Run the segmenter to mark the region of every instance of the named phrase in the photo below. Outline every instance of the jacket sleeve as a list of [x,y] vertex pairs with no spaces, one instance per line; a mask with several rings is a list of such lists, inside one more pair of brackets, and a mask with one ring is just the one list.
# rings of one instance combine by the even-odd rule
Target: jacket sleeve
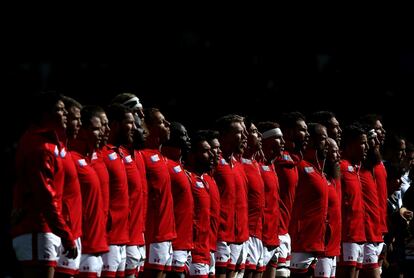
[[32,181],[37,185],[37,189],[35,191],[35,198],[37,198],[37,204],[42,212],[52,232],[61,238],[63,246],[66,248],[75,246],[74,240],[70,230],[65,221],[61,213],[58,202],[62,202],[58,198],[56,194],[55,173],[58,167],[56,158],[54,154],[48,150],[43,150],[42,154],[33,157],[34,163],[38,167],[33,167],[31,175],[32,177]]

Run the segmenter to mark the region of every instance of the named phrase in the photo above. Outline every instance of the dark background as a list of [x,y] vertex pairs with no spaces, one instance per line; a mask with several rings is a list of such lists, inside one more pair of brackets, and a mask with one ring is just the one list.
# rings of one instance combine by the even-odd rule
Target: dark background
[[[258,120],[277,120],[281,112],[297,110],[307,113],[323,109],[336,112],[338,120],[344,125],[367,113],[377,113],[383,115],[385,128],[413,138],[412,119],[412,93],[414,89],[414,48],[410,41],[412,33],[410,28],[374,22],[364,25],[342,27],[329,21],[316,25],[304,20],[298,27],[290,26],[292,19],[286,25],[238,23],[197,27],[190,21],[179,27],[168,23],[155,27],[150,24],[124,27],[97,23],[75,28],[71,25],[51,31],[49,27],[54,25],[53,21],[46,21],[40,26],[33,26],[28,22],[18,30],[10,28],[2,36],[1,86],[2,156],[6,166],[2,168],[1,205],[3,224],[0,250],[10,250],[7,234],[11,200],[11,185],[13,181],[13,152],[15,144],[30,118],[30,97],[41,90],[56,90],[73,97],[83,104],[99,104],[104,106],[118,93],[126,91],[136,93],[145,107],[160,107],[167,119],[180,121],[191,130],[210,127],[214,120],[223,114],[236,113],[250,116]],[[1,269],[6,272],[14,268],[11,252]]]

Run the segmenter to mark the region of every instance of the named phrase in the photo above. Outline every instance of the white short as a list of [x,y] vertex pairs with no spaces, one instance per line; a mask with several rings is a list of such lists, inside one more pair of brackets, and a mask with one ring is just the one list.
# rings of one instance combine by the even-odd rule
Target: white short
[[291,239],[289,234],[286,234],[282,235],[278,235],[280,243],[278,250],[278,253],[277,258],[278,256],[278,261],[277,263],[278,267],[288,267],[290,266],[291,254]]
[[366,269],[374,269],[379,267],[378,263],[379,255],[381,254],[384,243],[365,243],[364,245],[363,258],[363,268]]
[[269,249],[267,246],[264,246],[264,253],[263,264],[265,268],[268,265],[275,268],[278,266],[278,259],[279,251],[279,247],[273,247]]
[[172,248],[172,241],[164,241],[166,242],[152,243],[147,246],[148,250],[147,254],[148,254],[145,264],[144,268],[147,269],[166,271],[170,271],[171,269],[173,251]]
[[310,268],[314,268],[317,262],[317,258],[314,254],[310,253],[300,252],[292,252],[291,259],[291,264],[290,268],[292,272],[297,273],[306,273],[309,269]]
[[215,275],[215,252],[210,252],[210,258],[209,273],[211,275]]
[[208,278],[209,274],[209,266],[208,264],[198,263],[191,263],[189,269],[190,278],[191,277],[197,277]]
[[343,242],[342,245],[341,251],[341,255],[339,256],[338,263],[339,265],[350,266],[355,266],[360,267],[362,266],[364,250],[363,249],[364,244],[354,243]]
[[227,268],[228,262],[229,264],[231,250],[230,247],[230,246],[227,242],[223,241],[218,241],[217,244],[217,250],[215,253],[215,266],[218,267],[222,267]]
[[126,254],[126,246],[124,245],[109,245],[109,252],[102,254],[103,265],[102,272],[102,276],[115,277],[116,275],[121,276],[125,274]]
[[263,244],[261,240],[255,237],[249,237],[249,239],[246,243],[247,247],[247,256],[245,266],[246,269],[254,270],[259,272],[263,272],[264,270],[264,249]]
[[59,258],[57,264],[56,271],[54,272],[67,274],[72,276],[78,273],[82,251],[81,239],[77,238],[75,241],[78,252],[78,256],[74,259],[70,259],[66,257],[64,247],[61,245],[59,249]]
[[82,254],[81,257],[79,271],[79,277],[100,277],[102,269],[103,263],[101,255],[96,255],[98,256],[87,254]]
[[336,257],[319,257],[315,267],[314,273],[314,277],[321,277],[326,278],[335,277],[336,273]]
[[13,238],[13,246],[16,256],[17,260],[23,263],[27,263],[32,265],[37,264],[51,266],[56,266],[58,258],[59,250],[61,243],[61,239],[57,236],[52,233],[37,233],[33,234],[24,234]]
[[133,246],[126,246],[126,258],[125,275],[135,275],[139,272],[141,267],[144,265],[145,259],[145,245],[139,246],[135,245]]
[[227,268],[231,270],[241,270],[245,268],[245,264],[247,257],[247,241],[239,244],[233,244],[235,243],[230,244],[230,259]]
[[189,251],[185,250],[173,250],[171,269],[174,272],[184,272],[185,270],[185,265],[188,260],[189,260],[190,256],[191,256]]

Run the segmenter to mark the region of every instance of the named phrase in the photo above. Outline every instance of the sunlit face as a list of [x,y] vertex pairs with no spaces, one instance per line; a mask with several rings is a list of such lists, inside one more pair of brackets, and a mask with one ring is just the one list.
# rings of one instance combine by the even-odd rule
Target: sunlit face
[[304,150],[306,147],[308,143],[309,139],[309,135],[306,123],[302,120],[298,120],[297,123],[295,130],[295,134],[294,139],[295,145],[298,150]]
[[198,164],[198,168],[199,168],[204,172],[209,172],[214,166],[214,155],[212,151],[211,152],[211,147],[208,143],[207,141],[201,141],[195,146],[196,150],[194,154],[195,155],[196,163]]
[[136,130],[135,121],[134,117],[132,113],[126,113],[124,118],[121,123],[121,131],[120,129],[121,134],[120,134],[122,142],[126,144],[131,144],[133,141],[134,133]]
[[285,142],[282,134],[279,135],[276,135],[262,140],[262,148],[264,153],[267,158],[267,159],[272,160],[282,155],[282,153],[284,150],[284,146]]
[[384,145],[386,134],[386,132],[384,128],[383,127],[382,123],[378,120],[375,123],[374,127],[376,134],[377,132],[378,139],[381,145]]
[[327,130],[325,127],[322,127],[318,128],[314,137],[315,138],[312,138],[314,142],[314,146],[321,158],[326,158],[326,156],[328,152],[328,145],[327,138],[328,140]]
[[369,148],[368,141],[366,134],[364,134],[360,136],[360,137],[357,144],[356,152],[358,160],[362,161],[366,159]]
[[337,143],[339,146],[341,141],[342,130],[340,127],[340,125],[336,118],[337,117],[332,117],[329,122],[328,126],[327,127],[327,132],[329,137],[334,139]]
[[150,136],[158,137],[160,141],[161,144],[164,143],[170,139],[170,124],[165,118],[161,112],[158,111],[154,113],[153,118],[153,122],[149,125],[147,125]]
[[90,125],[87,127],[81,129],[83,129],[87,132],[86,136],[86,140],[88,140],[89,144],[92,147],[90,148],[94,148],[98,147],[102,139],[102,128],[101,119],[98,117],[92,117],[90,120]]
[[209,144],[211,148],[211,150],[214,156],[214,164],[217,165],[218,165],[219,160],[222,152],[220,148],[220,143],[218,139],[216,138],[211,140],[210,140]]
[[332,139],[333,138],[328,138],[327,143],[328,141],[328,147],[327,160],[332,163],[339,163],[340,159],[340,153],[339,148],[337,144],[336,140]]
[[81,111],[78,107],[72,106],[68,109],[68,117],[67,133],[70,138],[76,138],[77,135],[81,126]]
[[100,113],[101,127],[102,125],[101,134],[102,134],[101,143],[102,146],[107,144],[110,132],[111,131],[109,125],[109,121],[106,115],[106,113]]
[[253,152],[256,152],[260,150],[262,145],[262,142],[261,135],[257,128],[254,124],[251,124],[250,128],[246,131],[248,131],[247,140],[247,146],[252,149]]
[[53,117],[52,121],[53,121],[57,128],[64,128],[64,130],[67,126],[67,115],[68,113],[63,102],[64,101],[59,100],[56,104],[53,110],[53,114],[52,112]]

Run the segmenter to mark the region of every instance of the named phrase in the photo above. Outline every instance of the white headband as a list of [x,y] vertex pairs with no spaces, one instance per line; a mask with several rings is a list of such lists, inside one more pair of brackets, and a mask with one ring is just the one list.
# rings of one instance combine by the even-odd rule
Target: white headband
[[130,108],[138,108],[142,109],[143,107],[141,103],[140,102],[138,97],[134,97],[124,102],[123,105],[128,106]]
[[283,136],[282,132],[280,128],[273,128],[275,129],[268,130],[262,134],[262,138],[265,139],[275,136],[279,136],[279,137]]

